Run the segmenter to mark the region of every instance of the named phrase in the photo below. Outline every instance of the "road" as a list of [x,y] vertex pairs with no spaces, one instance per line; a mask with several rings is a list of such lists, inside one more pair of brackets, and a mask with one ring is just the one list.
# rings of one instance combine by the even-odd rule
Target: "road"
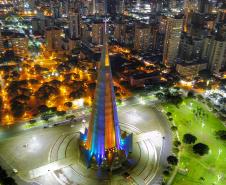
[[[56,124],[60,125],[61,124],[68,124],[72,121],[70,120],[63,120],[59,121],[53,120],[51,122],[51,120],[44,124],[39,126],[35,126],[30,128],[26,128],[25,125],[29,123],[27,121],[23,122],[19,122],[11,125],[5,126],[0,126],[0,139],[5,139],[9,137],[14,136],[21,133],[22,132],[26,132],[27,130],[41,128],[45,126],[45,125],[50,126]],[[82,119],[87,119],[89,112],[88,114],[90,108],[88,107],[85,107],[74,110],[69,110],[64,117],[65,117],[68,115],[75,114],[75,119],[78,121]],[[139,103],[138,97],[131,97],[124,101],[124,106],[127,105],[131,105]],[[39,121],[41,119],[39,115],[38,117],[34,118],[33,120]],[[150,104],[157,103],[154,101],[149,101]],[[147,97],[144,97],[144,99],[147,99]],[[84,114],[85,113],[87,114]]]
[[[57,125],[63,124],[67,124],[71,123],[71,121],[70,119],[66,120],[66,119],[64,120],[57,121],[55,120],[50,121],[45,124],[37,126],[32,127],[30,128],[26,128],[25,125],[29,123],[27,122],[19,122],[15,124],[6,126],[0,126],[0,139],[5,139],[9,137],[17,135],[28,130],[33,130],[38,128],[42,128],[45,126],[50,126],[50,127],[54,125],[55,124],[59,124]],[[76,110],[72,110],[68,111],[65,117],[66,117],[68,113],[68,115],[75,114],[77,115],[76,118],[77,121],[79,121],[84,118],[87,118],[88,115],[83,113],[88,111],[90,109],[85,107],[85,108],[78,109]],[[38,121],[42,118],[38,117],[34,119]],[[61,117],[60,119],[62,119]]]

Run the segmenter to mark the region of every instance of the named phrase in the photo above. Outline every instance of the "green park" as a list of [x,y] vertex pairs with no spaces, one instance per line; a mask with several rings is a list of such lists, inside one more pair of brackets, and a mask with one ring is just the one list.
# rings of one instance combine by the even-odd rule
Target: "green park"
[[[224,124],[212,110],[206,104],[199,101],[194,98],[186,98],[180,104],[167,103],[162,106],[164,111],[168,117],[172,124],[172,129],[174,133],[175,140],[174,141],[174,146],[176,141],[177,143],[173,150],[174,154],[177,155],[178,159],[177,172],[172,182],[173,185],[194,185],[198,184],[211,185],[226,185],[226,145],[225,138],[220,138],[217,133],[217,132],[225,130]],[[208,149],[202,154],[194,152],[194,145],[199,143],[205,144]],[[189,134],[194,136],[195,140],[193,142],[189,143],[184,142],[184,134]]]

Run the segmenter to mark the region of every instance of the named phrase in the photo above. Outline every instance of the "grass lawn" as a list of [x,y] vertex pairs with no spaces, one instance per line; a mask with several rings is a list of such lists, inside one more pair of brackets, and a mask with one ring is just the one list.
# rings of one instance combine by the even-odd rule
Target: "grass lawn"
[[[189,169],[187,174],[178,173],[175,178],[173,185],[194,185],[198,184],[209,185],[226,185],[226,142],[215,138],[215,131],[221,130],[225,129],[225,128],[221,121],[211,112],[208,109],[203,103],[201,103],[194,99],[185,99],[182,104],[177,107],[171,104],[166,104],[162,106],[166,112],[171,112],[175,124],[177,125],[180,139],[182,143],[183,134],[190,133],[197,137],[196,143],[200,142],[208,145],[210,149],[209,154],[202,156],[197,155],[192,152],[192,145],[182,144],[181,147],[181,159],[179,165],[179,171],[185,169]],[[196,116],[197,111],[201,112],[201,116]],[[201,176],[204,179],[200,179]]]

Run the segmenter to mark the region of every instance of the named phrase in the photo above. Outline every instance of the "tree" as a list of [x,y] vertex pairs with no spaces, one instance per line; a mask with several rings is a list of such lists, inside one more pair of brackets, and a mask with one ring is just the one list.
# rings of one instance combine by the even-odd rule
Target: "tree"
[[117,92],[119,89],[117,86],[114,86],[114,92]]
[[173,147],[173,153],[177,154],[179,151],[180,150],[176,147]]
[[10,76],[12,78],[15,80],[15,79],[19,79],[20,75],[17,71],[13,71]]
[[84,91],[81,87],[79,90],[71,92],[69,96],[69,97],[74,99],[78,99],[83,97],[85,92]]
[[203,96],[199,94],[197,96],[198,100],[203,100]]
[[173,170],[172,166],[169,165],[165,168],[169,171],[172,171]]
[[59,64],[57,67],[57,71],[63,72],[70,71],[71,67],[69,66],[67,65],[69,64],[63,63]]
[[89,90],[94,91],[96,87],[96,83],[92,83],[88,84],[88,86]]
[[175,146],[177,147],[181,145],[181,142],[177,140],[175,140],[174,143]]
[[163,173],[165,176],[169,176],[170,172],[168,170],[164,170]]
[[171,129],[172,131],[176,131],[177,130],[177,126],[172,126]]
[[187,93],[187,97],[191,98],[194,97],[194,91],[190,91]]
[[48,121],[50,118],[54,117],[54,114],[43,114],[42,116],[41,114],[41,119],[46,120],[44,121]]
[[56,112],[57,116],[64,116],[66,113],[66,111],[58,111]]
[[4,57],[5,61],[14,60],[15,58],[15,54],[13,50],[6,50],[5,54],[4,52]]
[[121,101],[123,100],[119,99],[116,101],[120,104],[123,102]]
[[24,103],[28,101],[29,101],[30,97],[23,94],[22,94],[18,96],[17,96],[10,101],[14,102],[12,101],[18,101]]
[[170,96],[168,100],[172,103],[176,105],[180,105],[178,104],[182,103],[183,100],[181,96]]
[[28,123],[32,124],[36,123],[36,120],[34,119],[32,119],[28,121],[30,122]]
[[18,101],[13,101],[11,104],[11,110],[13,114],[13,116],[18,117],[20,117],[24,114],[25,110],[25,105],[22,103]]
[[120,97],[120,93],[116,92],[118,93],[115,93],[116,98],[117,97]]
[[157,98],[162,101],[163,100],[165,99],[165,95],[163,93],[159,92],[156,94],[156,96]]
[[176,156],[170,155],[172,156],[168,156],[167,158],[167,162],[172,165],[177,165],[178,164],[178,160]]
[[56,87],[60,87],[61,83],[61,81],[55,79],[51,81],[48,83],[52,86]]
[[42,85],[35,93],[36,98],[40,99],[41,100],[46,100],[52,95],[58,95],[59,93],[59,92],[58,88],[56,88],[52,86],[45,83],[45,84]]
[[50,107],[48,108],[50,113],[56,113],[57,111],[57,107]]
[[29,82],[30,83],[34,85],[35,84],[39,84],[39,81],[36,79],[30,79]]
[[167,112],[166,114],[168,117],[173,115],[172,114],[171,112]]
[[7,177],[7,174],[5,170],[0,167],[0,179],[3,179]]
[[39,113],[43,113],[48,111],[50,109],[45,105],[40,105],[38,108]]
[[222,140],[226,140],[226,130],[220,130],[216,132],[217,139],[218,138]]
[[73,115],[68,115],[67,117],[66,115],[66,120],[75,119],[75,116]]
[[13,178],[9,177],[8,176],[5,170],[1,168],[3,167],[0,166],[0,184],[5,185],[16,185],[16,184]]
[[184,134],[183,138],[183,142],[187,144],[194,144],[195,143],[197,139],[194,135],[187,133],[188,134]]
[[14,179],[10,177],[6,177],[3,181],[3,185],[16,185],[16,183]]
[[72,102],[66,102],[64,105],[67,107],[71,108],[73,104]]
[[202,156],[206,154],[208,154],[209,150],[209,148],[206,144],[200,143],[196,144],[193,146],[193,151],[194,153],[199,155]]

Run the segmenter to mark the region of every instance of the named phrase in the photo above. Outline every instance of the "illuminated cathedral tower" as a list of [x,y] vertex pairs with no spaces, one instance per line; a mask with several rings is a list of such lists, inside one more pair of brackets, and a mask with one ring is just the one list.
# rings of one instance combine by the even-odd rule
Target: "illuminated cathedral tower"
[[91,116],[88,129],[85,130],[85,133],[81,133],[81,147],[86,159],[87,165],[89,167],[96,164],[100,167],[113,169],[120,165],[127,157],[132,148],[132,136],[131,134],[127,136],[126,134],[121,135],[119,124],[113,83],[111,70],[108,49],[108,38],[106,28],[107,30],[107,20],[105,23],[104,40],[100,64],[98,71],[98,75],[95,93],[95,98],[93,104]]

